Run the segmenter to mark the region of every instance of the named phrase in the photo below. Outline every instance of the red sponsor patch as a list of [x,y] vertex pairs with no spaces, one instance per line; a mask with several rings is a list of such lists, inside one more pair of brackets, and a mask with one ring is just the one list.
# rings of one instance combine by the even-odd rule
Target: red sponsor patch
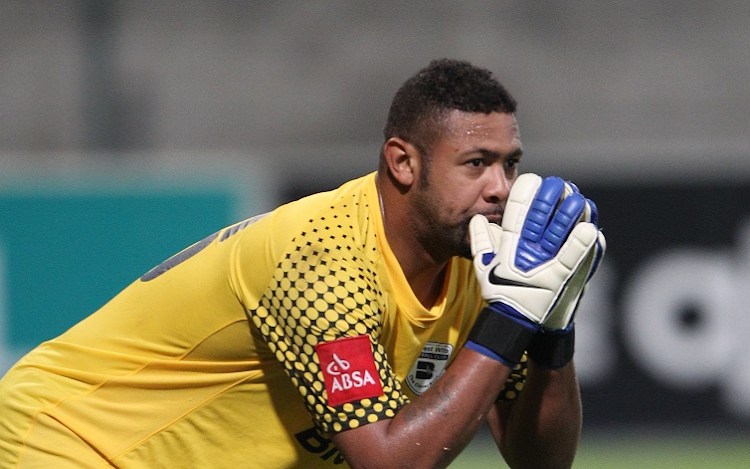
[[347,337],[328,342],[318,344],[315,348],[320,361],[328,397],[328,405],[335,406],[362,399],[376,397],[384,394],[376,367],[369,336],[364,335],[353,337]]

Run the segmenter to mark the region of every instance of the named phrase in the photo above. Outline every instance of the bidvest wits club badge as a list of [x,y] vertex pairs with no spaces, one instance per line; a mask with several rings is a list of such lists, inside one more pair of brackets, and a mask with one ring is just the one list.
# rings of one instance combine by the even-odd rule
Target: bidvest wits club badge
[[315,348],[319,358],[328,397],[328,405],[334,407],[346,403],[362,399],[376,397],[384,394],[382,386],[377,372],[370,339],[366,334],[361,336],[341,338],[334,341],[318,344]]
[[427,342],[420,355],[410,371],[406,378],[406,382],[409,387],[416,395],[420,395],[432,386],[444,372],[453,349],[453,345],[430,342]]

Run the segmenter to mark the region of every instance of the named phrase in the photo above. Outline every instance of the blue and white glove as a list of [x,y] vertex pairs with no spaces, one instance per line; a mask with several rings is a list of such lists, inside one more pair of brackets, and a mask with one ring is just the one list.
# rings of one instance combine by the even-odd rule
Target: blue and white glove
[[508,198],[500,232],[482,215],[473,216],[469,226],[474,267],[484,298],[489,306],[482,311],[470,333],[466,346],[511,366],[517,364],[533,338],[541,330],[548,318],[564,315],[563,310],[556,307],[566,291],[567,286],[591,256],[596,247],[599,231],[593,223],[581,220],[588,206],[586,199],[578,193],[565,193],[573,189],[559,178],[552,177],[544,179],[534,174],[529,173],[520,176],[513,187]]
[[[537,366],[544,369],[557,369],[566,365],[573,359],[575,344],[575,334],[574,321],[576,313],[589,281],[597,270],[606,250],[606,239],[600,230],[595,245],[570,279],[552,309],[543,323],[541,331],[536,334],[529,344],[527,351],[528,355]],[[596,205],[590,199],[586,199],[586,205],[580,221],[589,222],[598,227],[598,213]],[[570,182],[566,182],[565,197],[575,193],[579,193],[578,188]]]
[[[550,332],[562,332],[572,329],[576,312],[585,291],[586,287],[598,268],[606,251],[606,240],[602,232],[598,230],[596,243],[586,259],[582,262],[565,287],[556,304],[543,323],[543,330]],[[598,227],[598,209],[592,200],[585,198],[586,204],[580,221],[589,222]],[[570,182],[565,182],[565,197],[580,193],[577,187]]]

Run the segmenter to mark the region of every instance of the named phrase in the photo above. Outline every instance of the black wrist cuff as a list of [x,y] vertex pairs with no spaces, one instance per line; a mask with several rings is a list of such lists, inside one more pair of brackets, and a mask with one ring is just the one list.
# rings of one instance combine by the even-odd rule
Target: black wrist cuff
[[519,363],[529,343],[535,336],[535,331],[516,320],[489,308],[485,307],[477,318],[467,340],[482,346],[513,364]]
[[569,363],[572,359],[574,354],[575,336],[575,330],[571,327],[570,332],[558,333],[554,333],[542,331],[536,334],[530,342],[528,348],[528,355],[534,361],[536,365],[543,369],[555,369],[563,367]]

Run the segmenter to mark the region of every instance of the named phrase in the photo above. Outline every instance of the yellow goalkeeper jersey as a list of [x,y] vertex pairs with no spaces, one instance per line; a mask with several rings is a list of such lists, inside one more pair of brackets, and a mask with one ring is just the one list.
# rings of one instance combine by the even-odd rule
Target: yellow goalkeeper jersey
[[[198,467],[299,468],[342,467],[346,464],[328,437],[332,433],[393,417],[400,407],[434,383],[462,345],[483,304],[470,262],[456,257],[450,262],[441,295],[435,306],[426,310],[413,294],[385,238],[374,173],[349,182],[334,191],[313,195],[221,230],[168,259],[135,281],[99,310],[57,338],[43,343],[19,361],[0,382],[0,469],[41,467],[194,468]],[[524,370],[521,366],[506,385],[505,398],[512,398],[522,385]]]

